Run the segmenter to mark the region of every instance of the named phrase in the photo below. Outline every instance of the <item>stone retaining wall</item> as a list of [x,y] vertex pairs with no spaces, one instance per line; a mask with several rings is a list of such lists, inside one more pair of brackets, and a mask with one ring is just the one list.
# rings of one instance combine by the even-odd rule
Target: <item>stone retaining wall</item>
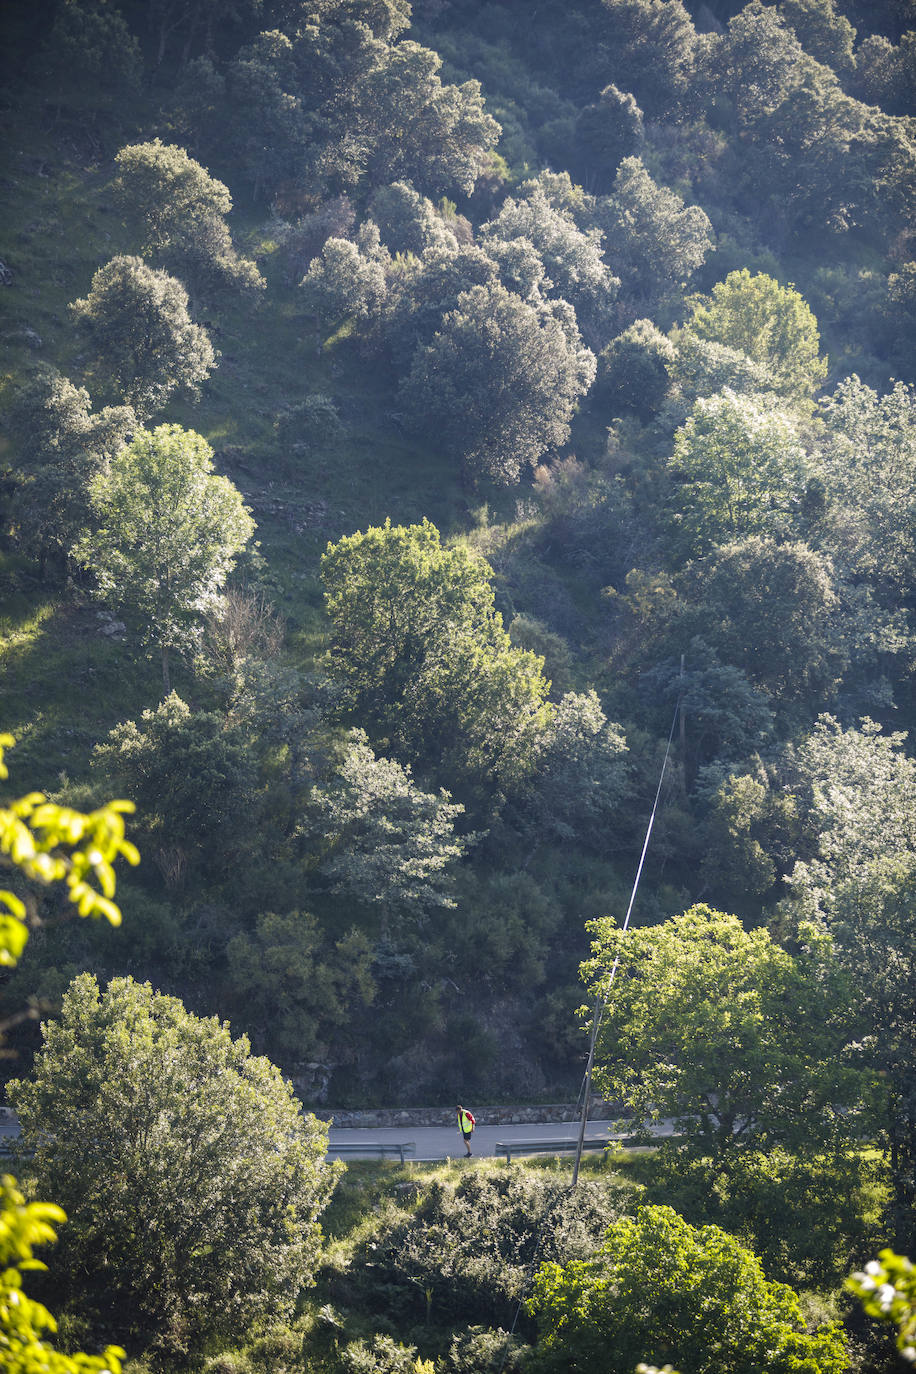
[[[396,1109],[349,1110],[321,1108],[308,1108],[321,1120],[332,1122],[337,1128],[370,1129],[388,1127],[423,1127],[452,1126],[455,1120],[455,1107],[408,1107]],[[478,1125],[506,1125],[574,1122],[580,1119],[581,1105],[552,1104],[520,1107],[506,1106],[494,1106],[490,1107],[468,1104],[473,1113]],[[619,1107],[599,1099],[592,1099],[589,1111],[590,1119],[609,1119],[619,1114]]]

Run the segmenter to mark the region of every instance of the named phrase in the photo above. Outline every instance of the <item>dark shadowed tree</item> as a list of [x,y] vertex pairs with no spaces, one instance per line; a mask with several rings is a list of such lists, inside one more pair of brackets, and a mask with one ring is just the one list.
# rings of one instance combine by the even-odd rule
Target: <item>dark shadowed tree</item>
[[107,407],[93,414],[88,392],[52,370],[41,371],[19,391],[12,408],[9,427],[13,439],[18,483],[11,507],[17,540],[38,558],[42,577],[49,558],[64,571],[71,549],[88,522],[91,479],[119,452],[138,424],[130,406]]
[[76,320],[87,328],[96,351],[98,379],[127,400],[141,418],[151,417],[178,388],[192,389],[207,378],[216,364],[216,355],[205,329],[193,323],[188,312],[188,294],[180,282],[165,272],[148,267],[139,257],[117,256],[95,273],[88,296],[73,302],[70,308]]
[[534,307],[500,286],[480,287],[462,294],[429,345],[419,348],[399,393],[415,429],[434,438],[472,474],[506,486],[515,483],[526,465],[535,465],[547,450],[565,442],[574,408],[595,377],[595,356],[581,344],[570,307]]
[[633,95],[611,83],[601,92],[597,101],[584,107],[576,121],[577,166],[584,184],[593,192],[606,193],[610,188],[621,161],[626,157],[638,155],[645,137],[643,115]]
[[92,115],[99,111],[109,111],[119,103],[137,98],[142,78],[142,59],[139,45],[119,8],[108,0],[88,0],[87,4],[75,0],[65,0],[56,8],[47,41],[36,59],[36,66],[46,80],[57,106],[67,105]]
[[799,542],[780,543],[758,534],[718,546],[705,558],[687,566],[683,574],[687,623],[715,649],[722,661],[739,668],[774,701],[829,701],[848,661],[844,640],[842,607],[831,558]]
[[144,711],[139,721],[123,721],[93,751],[93,769],[104,777],[108,786],[136,800],[139,814],[138,826],[144,837],[144,853],[153,857],[168,887],[179,887],[202,872],[213,879],[225,873],[231,855],[239,853],[258,816],[256,762],[245,731],[216,712],[193,712],[174,691],[154,709]]
[[619,166],[611,195],[598,202],[597,218],[605,234],[605,256],[621,280],[621,291],[641,304],[663,301],[686,283],[714,246],[712,227],[707,214],[698,206],[687,206],[678,194],[655,183],[639,157],[626,157]]
[[182,148],[156,140],[125,146],[117,155],[118,175],[114,184],[116,193],[129,218],[136,224],[143,252],[156,255],[199,289],[224,284],[250,290],[264,289],[265,283],[254,262],[239,256],[224,219],[233,206],[228,189]]

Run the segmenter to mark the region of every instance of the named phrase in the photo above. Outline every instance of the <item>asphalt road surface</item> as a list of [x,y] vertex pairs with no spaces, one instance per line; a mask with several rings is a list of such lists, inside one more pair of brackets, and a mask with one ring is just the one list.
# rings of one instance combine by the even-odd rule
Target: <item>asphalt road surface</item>
[[[340,1153],[334,1146],[348,1146],[345,1157],[378,1157],[379,1152],[370,1148],[373,1143],[395,1144],[413,1142],[416,1149],[405,1157],[409,1159],[431,1161],[463,1157],[466,1149],[456,1123],[455,1127],[393,1127],[369,1129],[339,1129],[331,1127],[329,1135],[329,1157],[337,1157]],[[565,1141],[565,1151],[574,1152],[578,1137],[578,1122],[501,1125],[478,1125],[472,1134],[471,1149],[475,1156],[494,1156],[496,1142],[513,1143],[512,1155],[525,1153],[523,1142]],[[622,1137],[613,1133],[614,1123],[607,1121],[588,1121],[586,1139],[606,1136],[609,1142]],[[671,1132],[663,1124],[657,1132],[660,1136]]]

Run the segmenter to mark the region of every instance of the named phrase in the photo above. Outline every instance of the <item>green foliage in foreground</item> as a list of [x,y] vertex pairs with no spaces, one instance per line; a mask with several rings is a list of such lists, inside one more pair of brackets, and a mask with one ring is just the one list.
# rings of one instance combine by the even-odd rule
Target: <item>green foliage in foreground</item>
[[[65,882],[82,915],[105,915],[112,924],[120,924],[120,911],[113,901],[115,886],[113,862],[119,855],[137,863],[136,850],[124,836],[123,813],[133,809],[131,802],[112,803],[89,816],[48,803],[40,794],[32,793],[0,810],[0,862],[44,883]],[[0,1179],[0,1363],[6,1374],[120,1374],[123,1348],[110,1344],[100,1356],[61,1354],[44,1337],[57,1331],[57,1323],[47,1308],[24,1294],[22,1276],[27,1271],[43,1270],[46,1266],[34,1256],[34,1249],[57,1239],[52,1224],[66,1221],[66,1213],[54,1203],[27,1202],[14,1177],[8,1174]],[[28,940],[25,904],[11,892],[0,889],[0,905],[6,905],[9,914],[0,915],[0,966],[15,966]],[[9,734],[0,734],[0,780],[8,776],[3,751],[15,742]]]
[[92,1356],[85,1354],[65,1355],[53,1349],[44,1338],[43,1333],[53,1334],[57,1328],[55,1319],[44,1305],[28,1297],[22,1287],[23,1272],[45,1269],[45,1265],[34,1257],[34,1249],[54,1241],[57,1235],[52,1225],[67,1220],[63,1209],[48,1203],[27,1203],[12,1175],[4,1175],[0,1181],[0,1365],[7,1374],[119,1374],[124,1349],[110,1344],[101,1356]]
[[257,1317],[289,1317],[301,1288],[310,1281],[321,1233],[317,1222],[339,1170],[326,1166],[327,1128],[302,1112],[290,1086],[268,1060],[251,1056],[246,1038],[232,1039],[227,1025],[190,1015],[179,1001],[129,979],[114,979],[102,995],[93,975],[76,978],[64,999],[60,1020],[43,1026],[44,1043],[31,1080],[12,1081],[7,1092],[19,1115],[25,1142],[35,1147],[35,1187],[62,1202],[72,1220],[61,1245],[62,1289],[90,1310],[160,1348],[187,1352],[214,1334],[241,1335]]
[[610,1228],[605,1243],[592,1259],[565,1265],[545,1264],[537,1275],[530,1307],[539,1324],[540,1340],[533,1366],[540,1374],[555,1370],[578,1374],[631,1374],[641,1356],[673,1361],[696,1374],[841,1374],[847,1367],[845,1344],[836,1323],[807,1334],[798,1299],[789,1287],[767,1281],[757,1258],[715,1225],[694,1229],[668,1207],[641,1207],[635,1219],[623,1218]]
[[883,1249],[876,1260],[870,1261],[863,1272],[854,1273],[846,1286],[861,1299],[866,1312],[870,1315],[894,1324],[898,1329],[897,1345],[903,1358],[910,1363],[916,1363],[916,1266],[908,1258],[895,1254],[891,1249]]
[[332,1295],[402,1326],[421,1323],[454,1328],[461,1323],[485,1322],[492,1326],[510,1327],[527,1290],[532,1266],[547,1258],[562,1263],[591,1256],[610,1222],[622,1215],[636,1191],[617,1177],[585,1182],[574,1190],[563,1180],[518,1166],[496,1172],[468,1172],[455,1188],[448,1182],[434,1182],[424,1193],[413,1215],[398,1217],[377,1232],[368,1246],[365,1261],[332,1284]]

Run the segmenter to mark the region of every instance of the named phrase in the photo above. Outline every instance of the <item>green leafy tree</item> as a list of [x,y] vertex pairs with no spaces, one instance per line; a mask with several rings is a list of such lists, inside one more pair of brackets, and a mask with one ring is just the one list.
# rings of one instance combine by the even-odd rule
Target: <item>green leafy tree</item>
[[336,1170],[325,1165],[328,1127],[302,1112],[289,1085],[269,1061],[251,1056],[246,1038],[233,1040],[226,1024],[190,1015],[179,1001],[127,978],[115,979],[102,994],[92,974],[80,974],[65,994],[60,1020],[45,1025],[32,1079],[11,1082],[7,1092],[19,1115],[25,1142],[35,1147],[33,1169],[38,1189],[58,1198],[71,1218],[61,1246],[64,1286],[106,1322],[116,1316],[133,1333],[165,1350],[190,1351],[215,1334],[237,1338],[257,1318],[284,1318],[292,1312],[298,1293],[311,1279],[319,1244],[318,1217],[334,1184]]
[[142,240],[142,251],[161,256],[163,260],[199,287],[222,283],[252,290],[264,289],[265,282],[253,261],[239,257],[224,219],[233,206],[228,189],[182,148],[156,140],[122,147],[115,160],[119,172],[113,187],[128,216],[137,224]]
[[244,731],[215,712],[194,712],[173,692],[154,709],[144,711],[140,722],[124,721],[109,732],[106,743],[95,746],[92,765],[116,789],[130,793],[139,807],[140,823],[147,838],[143,848],[153,856],[169,886],[179,886],[190,870],[206,872],[214,879],[226,872],[228,858],[241,852],[258,820],[259,806],[256,790],[256,768],[250,742]]
[[824,538],[836,552],[837,561],[855,581],[868,580],[894,605],[906,596],[916,574],[916,389],[899,382],[882,397],[854,374],[840,383],[834,392],[823,400],[821,410],[828,429],[817,456],[816,469],[825,486],[827,505],[824,518]]
[[374,754],[363,731],[354,731],[336,773],[326,782],[313,789],[303,830],[317,850],[315,859],[333,891],[381,912],[383,936],[403,916],[421,919],[436,908],[453,907],[448,871],[464,855],[470,837],[455,834],[455,823],[465,807],[452,803],[448,792],[426,793],[413,782],[410,769]]
[[594,690],[584,693],[565,693],[557,705],[542,736],[537,768],[522,803],[538,838],[547,837],[563,842],[577,841],[606,848],[615,817],[628,793],[629,777],[626,741],[621,727],[608,721]]
[[751,134],[759,122],[782,105],[802,78],[805,67],[805,52],[794,32],[784,21],[776,7],[752,0],[729,21],[727,33],[715,56],[714,75],[722,91],[730,97],[735,131],[741,135]]
[[360,244],[332,237],[327,239],[319,256],[313,259],[301,284],[304,309],[328,329],[353,316],[359,325],[372,320],[378,315],[385,300],[388,288],[385,269],[387,252],[364,252]]
[[882,1090],[875,1100],[875,1121],[888,1160],[892,1185],[889,1219],[895,1244],[908,1253],[916,1242],[916,1118],[912,1109],[916,1091],[916,966],[913,910],[916,887],[916,763],[902,752],[903,735],[882,735],[878,726],[866,719],[859,729],[844,729],[831,717],[822,717],[812,735],[794,752],[795,788],[803,830],[814,853],[796,863],[788,879],[790,894],[786,913],[794,922],[813,921],[831,938],[835,958],[851,980],[863,1035],[865,1060],[880,1076]]
[[[751,685],[746,672],[728,662],[722,662],[718,653],[701,637],[694,635],[684,656],[666,660],[642,676],[646,686],[664,701],[669,712],[678,701],[683,728],[681,738],[684,750],[685,781],[689,787],[702,769],[716,763],[720,766],[727,761],[743,761],[772,739],[774,715],[765,697]],[[714,620],[715,612],[711,610],[710,619]]]
[[911,28],[901,35],[900,42],[895,44],[882,34],[865,35],[856,50],[855,88],[869,104],[879,105],[890,114],[907,116],[912,111],[916,86],[914,75],[914,50],[916,46],[915,30]]
[[238,1015],[256,1039],[293,1072],[306,1061],[317,1059],[335,1065],[354,1053],[347,1036],[355,1011],[372,1002],[376,988],[371,975],[372,952],[367,935],[354,927],[337,940],[330,938],[312,915],[296,911],[281,915],[271,912],[258,916],[253,930],[235,934],[226,947],[228,993]]
[[180,282],[165,272],[150,268],[139,257],[117,256],[95,273],[89,294],[71,304],[72,316],[87,328],[97,352],[101,378],[127,400],[142,419],[152,415],[178,388],[193,388],[206,379],[216,363],[216,355],[205,330],[190,320],[187,292]]
[[677,193],[657,184],[649,174],[640,158],[629,156],[620,163],[610,196],[598,202],[597,217],[606,239],[605,255],[612,268],[620,276],[622,292],[642,306],[664,301],[682,288],[701,265],[714,246],[712,227],[707,215],[699,206],[687,206]]
[[800,399],[810,395],[826,376],[827,360],[820,356],[817,321],[801,295],[791,286],[784,287],[766,274],[753,274],[742,268],[714,286],[708,304],[696,303],[684,327],[687,333],[734,348],[767,368],[772,388],[789,398]]
[[673,520],[689,550],[701,553],[713,545],[755,534],[780,534],[788,531],[804,490],[808,471],[806,455],[798,436],[798,427],[791,414],[760,397],[742,396],[726,389],[718,395],[697,401],[685,424],[677,432],[669,465],[675,483],[672,494]]
[[477,244],[461,245],[456,252],[441,246],[429,248],[417,259],[408,259],[400,273],[389,275],[390,309],[384,323],[384,342],[397,367],[404,369],[409,367],[419,347],[432,344],[446,314],[456,309],[459,297],[476,286],[494,288],[501,278],[509,289],[526,299],[537,291],[543,276],[543,265],[532,245],[517,241],[504,247],[501,241],[489,241],[486,252]]
[[533,1365],[537,1371],[568,1370],[576,1374],[629,1374],[646,1354],[655,1362],[671,1361],[695,1374],[837,1374],[848,1368],[846,1346],[838,1324],[830,1322],[808,1333],[798,1297],[788,1286],[768,1281],[757,1258],[730,1235],[714,1225],[694,1229],[669,1207],[643,1206],[634,1218],[622,1218],[609,1227],[604,1245],[589,1260],[541,1266],[529,1305],[538,1323],[540,1336]]
[[437,53],[408,40],[390,48],[370,71],[358,99],[361,119],[371,150],[367,166],[370,184],[377,185],[405,179],[432,194],[459,192],[469,196],[482,172],[488,167],[501,127],[485,109],[479,81],[469,80],[459,86],[443,84],[438,75],[442,60]]
[[42,579],[49,561],[61,572],[65,571],[72,547],[88,523],[90,481],[124,445],[138,423],[130,407],[107,407],[93,414],[89,393],[52,370],[39,372],[18,394],[11,411],[10,424],[19,481],[12,504],[12,518],[18,541],[37,555]]
[[482,227],[480,241],[485,250],[492,241],[512,242],[521,239],[532,245],[544,266],[543,295],[568,301],[575,308],[578,319],[592,336],[607,337],[611,310],[619,284],[601,256],[601,231],[596,228],[585,231],[580,229],[569,211],[554,204],[539,180],[523,184],[519,198],[507,197],[495,218]]
[[770,538],[752,534],[746,538],[717,546],[710,554],[687,565],[681,578],[686,602],[682,621],[713,646],[723,661],[738,668],[775,703],[790,701],[808,703],[829,698],[838,686],[849,657],[847,620],[831,559],[799,542],[778,543]]
[[416,1321],[431,1316],[452,1328],[462,1322],[483,1320],[508,1327],[519,1315],[519,1304],[529,1284],[531,1267],[541,1258],[561,1263],[587,1259],[599,1243],[609,1222],[624,1213],[636,1190],[617,1177],[588,1181],[571,1190],[562,1180],[513,1167],[497,1174],[477,1172],[464,1175],[456,1187],[437,1183],[427,1189],[414,1213],[398,1216],[377,1232],[372,1264],[351,1275],[364,1308],[410,1314]]
[[373,195],[369,206],[372,218],[378,226],[382,240],[391,252],[419,255],[431,248],[457,251],[457,241],[455,236],[429,199],[417,193],[409,182],[399,181],[378,188]]
[[255,202],[292,184],[308,163],[310,136],[314,129],[298,86],[293,41],[283,33],[275,30],[263,33],[239,51],[222,76],[205,60],[189,69],[181,90],[184,124],[192,134],[202,118],[215,148],[224,148],[250,185]]
[[617,956],[621,965],[601,1021],[596,1054],[596,1081],[609,1099],[622,1101],[638,1125],[670,1116],[695,1153],[726,1164],[731,1153],[778,1144],[818,1149],[846,1139],[853,1125],[843,1109],[858,1100],[860,1073],[839,1061],[848,1014],[848,988],[817,949],[792,956],[761,929],[745,932],[737,918],[700,905],[661,925],[622,932],[609,917],[592,923],[594,955],[581,969],[593,997],[604,993]]
[[376,744],[391,750],[395,757],[449,778],[490,778],[490,784],[507,785],[532,771],[541,734],[550,715],[539,657],[512,646],[495,607],[489,566],[462,547],[442,548],[436,527],[427,522],[409,527],[378,526],[330,545],[322,560],[322,576],[332,632],[327,668],[342,684],[347,715],[363,724]]
[[761,396],[772,390],[772,377],[764,364],[754,361],[739,349],[707,339],[701,339],[687,331],[674,328],[669,336],[673,348],[669,368],[671,384],[670,397],[670,414],[683,424],[700,398],[710,398],[726,390],[749,397]]
[[204,615],[219,595],[236,559],[256,527],[238,491],[228,479],[213,473],[212,449],[200,435],[176,425],[163,425],[152,431],[140,430],[133,439],[91,483],[91,499],[96,528],[82,539],[75,556],[94,572],[100,597],[123,609],[143,627],[144,634],[161,650],[164,691],[170,692],[169,656],[173,649],[186,649],[198,639]]
[[399,393],[415,428],[432,435],[472,473],[503,485],[515,484],[525,466],[536,464],[546,451],[565,442],[574,408],[595,377],[595,356],[582,345],[570,306],[536,307],[498,286],[475,287],[459,296],[456,308],[445,315],[431,345],[418,347],[409,373],[402,383]]
[[856,30],[845,16],[837,13],[835,0],[780,0],[779,12],[809,54],[835,71],[844,73],[852,70],[856,64],[854,49]]

